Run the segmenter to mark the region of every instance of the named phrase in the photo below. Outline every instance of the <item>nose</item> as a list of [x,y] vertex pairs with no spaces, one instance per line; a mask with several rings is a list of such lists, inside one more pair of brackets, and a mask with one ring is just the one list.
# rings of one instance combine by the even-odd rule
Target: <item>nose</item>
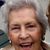
[[30,35],[25,34],[27,33],[23,33],[21,34],[20,34],[19,38],[24,40],[30,37],[28,36]]
[[25,29],[26,28],[22,28],[21,31],[20,36],[19,34],[19,38],[24,40],[25,39],[29,38],[29,35]]

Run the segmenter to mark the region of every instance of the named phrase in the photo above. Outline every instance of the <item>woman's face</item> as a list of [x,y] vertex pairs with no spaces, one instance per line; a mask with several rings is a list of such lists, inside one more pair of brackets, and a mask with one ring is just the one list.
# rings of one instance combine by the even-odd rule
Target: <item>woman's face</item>
[[14,46],[16,50],[34,50],[38,49],[40,45],[41,35],[41,27],[37,21],[36,18],[36,14],[34,9],[28,8],[23,8],[25,9],[21,9],[17,11],[18,10],[14,10],[10,12],[9,17],[9,34],[8,32],[10,40],[12,41],[12,45]]

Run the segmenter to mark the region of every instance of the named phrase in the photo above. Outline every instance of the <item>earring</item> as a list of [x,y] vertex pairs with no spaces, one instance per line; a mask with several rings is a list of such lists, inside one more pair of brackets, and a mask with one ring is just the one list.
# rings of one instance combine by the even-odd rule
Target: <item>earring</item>
[[10,45],[11,44],[11,40],[9,40]]

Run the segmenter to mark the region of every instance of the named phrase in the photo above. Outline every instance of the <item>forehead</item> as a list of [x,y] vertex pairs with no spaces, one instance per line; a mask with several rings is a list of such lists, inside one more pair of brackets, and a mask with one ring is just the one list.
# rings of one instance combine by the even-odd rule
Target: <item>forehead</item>
[[9,21],[12,23],[16,23],[14,22],[19,23],[24,22],[22,23],[29,22],[35,20],[36,16],[35,10],[30,8],[23,8],[25,9],[21,9],[17,11],[18,10],[14,10],[9,13]]

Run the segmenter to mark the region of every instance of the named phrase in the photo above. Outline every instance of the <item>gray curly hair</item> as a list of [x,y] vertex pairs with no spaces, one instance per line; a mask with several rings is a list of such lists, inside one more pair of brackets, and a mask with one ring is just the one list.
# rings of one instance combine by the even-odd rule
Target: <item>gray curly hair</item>
[[[7,0],[3,6],[2,6],[0,10],[1,10],[1,14],[3,19],[3,24],[4,22],[6,27],[8,23],[8,15],[11,10],[16,9],[16,10],[19,9],[26,7],[30,7],[36,10],[37,19],[42,26],[42,27],[44,31],[45,34],[47,28],[48,22],[48,20],[44,13],[43,9],[40,4],[40,2],[39,4],[37,0]],[[7,26],[5,30],[7,31]]]

